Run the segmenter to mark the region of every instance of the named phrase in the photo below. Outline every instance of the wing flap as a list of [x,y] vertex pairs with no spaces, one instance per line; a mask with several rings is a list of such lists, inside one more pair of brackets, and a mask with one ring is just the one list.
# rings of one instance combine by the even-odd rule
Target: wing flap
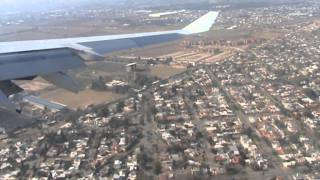
[[58,73],[53,73],[40,76],[49,82],[57,86],[76,93],[79,92],[80,89],[78,85],[73,81],[71,77],[66,74],[62,72],[56,72]]
[[93,51],[101,54],[105,54],[117,51],[134,48],[143,47],[145,46],[167,42],[179,39],[183,36],[177,33],[169,33],[171,34],[166,34],[150,36],[146,36],[131,38],[112,40],[101,41],[89,42],[81,43],[81,45],[92,48]]
[[16,94],[23,91],[23,89],[18,86],[11,81],[7,80],[8,81],[0,81],[0,88],[7,97],[13,94]]
[[[209,30],[218,16],[219,12],[210,12],[200,18],[184,28],[180,30],[131,34],[104,36],[83,37],[59,39],[39,40],[8,42],[0,42],[0,82],[8,80],[22,79],[28,77],[32,77],[40,75],[50,82],[58,86],[74,92],[78,91],[77,85],[72,80],[70,77],[63,73],[70,69],[87,67],[86,66],[78,52],[83,52],[94,57],[102,56],[99,54],[104,54],[116,51],[167,42],[181,38],[186,35],[201,33]],[[6,93],[0,91],[0,105],[3,105],[11,109],[14,107],[7,98]]]
[[86,66],[79,55],[66,48],[60,49],[45,50],[25,52],[14,53],[0,54],[0,81],[8,80],[12,80],[21,78],[34,76],[53,73],[58,72],[62,72],[66,71],[70,69],[87,67]]
[[[99,36],[85,37],[71,38],[59,39],[37,40],[24,41],[8,42],[0,42],[0,53],[10,53],[31,51],[38,50],[42,50],[63,48],[67,48],[78,44],[90,47],[93,47],[94,51],[98,52],[107,53],[115,51],[120,50],[136,47],[140,47],[143,45],[147,45],[169,41],[181,37],[187,35],[205,32],[208,31],[215,22],[215,21],[218,16],[219,12],[209,12],[181,30],[166,31],[152,32],[131,34],[115,35]],[[107,50],[101,49],[101,46],[105,46]],[[104,42],[101,44],[97,43],[99,42]],[[177,34],[181,36],[178,37]],[[146,41],[149,43],[144,43]]]

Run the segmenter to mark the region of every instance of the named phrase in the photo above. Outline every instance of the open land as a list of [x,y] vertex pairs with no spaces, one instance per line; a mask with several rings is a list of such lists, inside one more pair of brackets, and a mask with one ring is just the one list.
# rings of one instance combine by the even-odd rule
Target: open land
[[[76,96],[58,89],[44,89],[39,92],[41,97],[59,101],[66,101],[72,106],[78,106],[84,102],[100,104],[90,108],[66,114],[47,114],[47,120],[38,124],[37,128],[24,128],[25,137],[17,136],[9,137],[0,150],[1,168],[0,175],[8,179],[28,177],[65,178],[84,177],[90,179],[98,178],[155,179],[173,177],[179,179],[320,179],[320,157],[319,130],[320,124],[319,77],[320,29],[315,20],[320,18],[320,4],[316,1],[262,7],[225,9],[219,17],[215,28],[206,34],[163,45],[113,54],[105,58],[118,65],[112,65],[102,62],[89,64],[90,68],[97,69],[83,72],[72,72],[73,76],[86,80],[85,86],[92,80],[109,78],[123,81],[128,74],[123,73],[123,63],[136,62],[150,68],[150,75],[168,79],[154,83],[146,84],[144,89],[135,89],[130,95],[110,103],[115,98],[119,98],[117,94],[87,90]],[[98,24],[95,28],[100,28],[106,25],[124,29],[123,31],[142,29],[161,29],[172,24],[176,27],[181,27],[205,11],[190,11],[168,18],[150,19],[147,14],[142,15],[136,11],[125,10],[107,13],[114,16],[114,22],[104,16],[106,11],[93,13]],[[81,26],[94,26],[90,20],[85,18],[84,22],[72,21]],[[87,34],[102,31],[88,29]],[[177,65],[189,67],[185,69],[176,68]],[[147,81],[150,76],[143,76],[142,81]],[[83,13],[88,18],[93,14]],[[59,122],[54,118],[59,115]]]
[[90,105],[95,105],[104,103],[108,103],[116,100],[125,96],[111,92],[105,91],[106,92],[100,91],[102,92],[91,90],[85,90],[81,91],[78,93],[74,93],[61,89],[57,89],[46,93],[41,94],[40,97],[46,99],[66,105],[71,108],[75,109],[80,108],[85,108]]
[[181,67],[177,67],[165,65],[157,65],[155,66],[154,66],[150,68],[151,70],[151,74],[154,76],[158,77],[162,79],[166,79],[174,75],[179,74],[187,70],[185,69],[187,68]]

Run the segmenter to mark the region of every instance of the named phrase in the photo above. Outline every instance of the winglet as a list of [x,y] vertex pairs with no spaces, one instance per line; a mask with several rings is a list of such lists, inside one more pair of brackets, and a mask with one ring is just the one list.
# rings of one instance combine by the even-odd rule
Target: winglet
[[209,31],[214,23],[219,14],[219,11],[211,11],[201,17],[192,23],[181,30],[181,33],[187,35],[191,34],[195,34]]

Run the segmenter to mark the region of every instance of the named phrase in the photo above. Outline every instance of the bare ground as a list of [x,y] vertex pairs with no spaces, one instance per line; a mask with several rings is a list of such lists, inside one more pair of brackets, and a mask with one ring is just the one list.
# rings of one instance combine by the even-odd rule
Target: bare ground
[[150,68],[151,72],[151,75],[155,76],[162,79],[165,79],[177,74],[184,72],[187,69],[183,67],[179,67],[164,65],[158,65]]
[[111,102],[121,98],[125,96],[124,95],[118,94],[108,91],[102,91],[86,90],[82,91],[77,94],[61,89],[57,89],[52,91],[46,92],[40,95],[40,97],[46,99],[66,105],[70,108],[76,109],[77,108],[84,108],[90,105],[94,105]]

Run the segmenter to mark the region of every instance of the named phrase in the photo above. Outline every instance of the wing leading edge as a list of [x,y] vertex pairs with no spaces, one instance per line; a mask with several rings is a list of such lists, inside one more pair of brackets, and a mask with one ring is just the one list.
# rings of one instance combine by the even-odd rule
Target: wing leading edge
[[[5,42],[0,42],[0,82],[36,76],[41,76],[58,86],[74,92],[77,91],[71,79],[65,72],[70,69],[86,67],[81,54],[85,54],[95,58],[103,57],[102,54],[133,48],[137,48],[145,46],[167,42],[179,39],[187,35],[200,33],[208,31],[215,22],[219,12],[209,12],[184,28],[179,30],[130,34],[120,35],[99,36],[59,39],[25,41]],[[9,107],[13,107],[8,105],[8,100],[4,98],[5,94],[0,90],[0,106]]]
[[[123,43],[128,45],[122,45],[123,49],[135,47],[140,47],[146,45],[155,44],[177,39],[187,35],[195,34],[204,32],[208,31],[215,22],[215,21],[218,16],[219,12],[209,12],[189,25],[182,29],[178,30],[167,31],[153,32],[141,33],[118,35],[97,36],[89,37],[84,37],[72,38],[58,39],[40,40],[24,41],[4,42],[0,42],[0,54],[5,53],[13,53],[29,51],[35,51],[53,49],[65,48],[78,49],[94,50],[95,46],[93,45],[96,43],[107,44],[106,48],[111,48],[106,50],[106,54],[107,53],[118,50],[118,48],[111,49],[115,42],[121,44]],[[116,44],[117,47],[121,45]],[[121,39],[124,42],[120,42]]]

